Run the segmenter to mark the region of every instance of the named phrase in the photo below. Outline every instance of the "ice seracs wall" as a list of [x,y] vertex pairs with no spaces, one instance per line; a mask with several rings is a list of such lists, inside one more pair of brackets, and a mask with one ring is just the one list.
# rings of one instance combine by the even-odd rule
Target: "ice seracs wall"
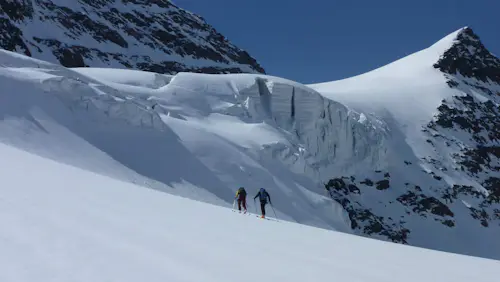
[[167,0],[151,1],[88,0],[76,1],[42,0],[36,1],[12,0],[0,2],[0,28],[4,31],[0,37],[0,47],[51,62],[57,62],[66,67],[82,67],[86,66],[101,67],[132,68],[170,74],[185,71],[212,73],[264,73],[264,69],[245,51],[230,43],[226,38],[205,22],[203,18],[182,9]]
[[[364,167],[377,167],[385,152],[381,145],[384,141],[384,132],[379,129],[384,126],[378,121],[369,119],[365,116],[349,110],[339,103],[324,98],[313,90],[297,83],[276,77],[248,75],[234,75],[214,76],[187,74],[178,74],[165,88],[157,102],[169,109],[173,102],[180,107],[187,104],[196,105],[196,110],[189,111],[196,117],[216,113],[235,116],[249,123],[264,123],[276,129],[285,141],[277,144],[265,144],[265,149],[271,155],[281,156],[282,161],[297,173],[303,174],[319,183],[328,177],[345,172],[363,170]],[[185,101],[195,99],[195,103]],[[197,93],[205,93],[201,97]],[[174,110],[169,114],[177,114]]]

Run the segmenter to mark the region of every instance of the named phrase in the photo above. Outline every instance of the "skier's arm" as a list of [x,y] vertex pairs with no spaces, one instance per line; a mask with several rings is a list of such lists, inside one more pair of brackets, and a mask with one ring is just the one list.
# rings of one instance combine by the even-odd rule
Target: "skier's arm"
[[258,192],[256,196],[255,195],[254,200],[260,195],[260,192]]
[[272,204],[271,198],[269,193],[267,193],[267,196],[269,199],[270,204]]

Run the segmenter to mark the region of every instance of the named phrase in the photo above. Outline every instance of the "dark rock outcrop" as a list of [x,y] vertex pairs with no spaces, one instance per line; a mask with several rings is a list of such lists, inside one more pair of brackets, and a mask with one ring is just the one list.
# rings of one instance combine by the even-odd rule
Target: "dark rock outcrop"
[[184,71],[210,73],[265,73],[264,69],[245,51],[230,43],[226,38],[205,22],[203,18],[182,9],[167,0],[93,0],[69,1],[63,5],[61,1],[41,0],[36,1],[18,0],[0,1],[0,47],[10,51],[14,51],[45,60],[49,59],[68,67],[105,66],[132,68],[162,73],[173,74]]

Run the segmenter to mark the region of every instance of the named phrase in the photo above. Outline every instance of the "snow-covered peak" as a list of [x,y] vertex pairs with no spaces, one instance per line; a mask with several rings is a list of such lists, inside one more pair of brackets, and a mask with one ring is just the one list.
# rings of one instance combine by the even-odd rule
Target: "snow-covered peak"
[[[499,231],[500,189],[500,94],[500,61],[488,51],[471,29],[466,27],[452,33],[425,49],[370,72],[344,80],[308,85],[329,99],[340,102],[350,109],[375,119],[386,125],[385,167],[356,175],[345,175],[341,178],[332,178],[327,186],[331,195],[349,211],[353,229],[358,229],[360,233],[388,238],[393,241],[412,244],[422,243],[429,229],[433,231],[434,240],[423,244],[440,249],[446,245],[454,245],[453,250],[468,253],[487,253],[490,246],[478,244],[475,250],[465,251],[464,245],[471,244],[470,240],[488,242],[495,239],[489,236]],[[462,236],[470,238],[460,242],[452,242]],[[445,227],[431,227],[433,220]],[[413,219],[411,223],[405,219],[407,215]],[[383,192],[373,192],[374,188]]]
[[459,43],[461,34],[467,31],[468,30],[472,30],[468,27],[463,27],[449,34],[427,48],[428,49],[433,49],[437,54],[442,55],[449,49],[453,47],[453,45]]
[[446,84],[447,79],[442,72],[453,74],[457,71],[466,76],[475,76],[482,78],[498,79],[498,71],[500,66],[498,59],[490,54],[470,28],[464,27],[450,34],[424,50],[412,54],[374,70],[360,75],[342,80],[308,85],[333,100],[338,101],[363,112],[367,112],[382,116],[390,115],[404,126],[412,129],[427,123],[443,100],[457,93]]

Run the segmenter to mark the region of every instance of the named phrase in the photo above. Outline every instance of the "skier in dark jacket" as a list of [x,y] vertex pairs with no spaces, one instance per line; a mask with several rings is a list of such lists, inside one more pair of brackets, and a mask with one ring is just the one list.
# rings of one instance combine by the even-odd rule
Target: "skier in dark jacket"
[[235,198],[237,200],[238,204],[238,208],[241,213],[241,206],[243,205],[244,210],[245,214],[247,212],[246,199],[247,194],[244,188],[245,187],[241,187],[237,190]]
[[256,198],[259,197],[261,209],[261,214],[262,212],[261,218],[265,218],[265,205],[266,205],[268,200],[270,201],[268,202],[272,205],[270,196],[268,192],[263,188],[260,188],[260,190],[254,198],[254,202]]

